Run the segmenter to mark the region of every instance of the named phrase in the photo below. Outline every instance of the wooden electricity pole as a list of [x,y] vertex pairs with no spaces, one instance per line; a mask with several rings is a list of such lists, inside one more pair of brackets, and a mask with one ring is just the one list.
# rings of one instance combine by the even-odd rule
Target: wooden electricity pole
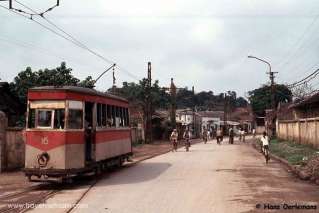
[[171,96],[171,123],[173,128],[175,129],[176,127],[176,89],[177,89],[173,81],[173,78],[171,78],[170,92]]
[[146,89],[146,113],[145,138],[146,143],[151,143],[152,141],[152,109],[151,102],[152,104],[151,93],[151,80],[152,82],[151,75],[151,62],[148,62],[148,75]]

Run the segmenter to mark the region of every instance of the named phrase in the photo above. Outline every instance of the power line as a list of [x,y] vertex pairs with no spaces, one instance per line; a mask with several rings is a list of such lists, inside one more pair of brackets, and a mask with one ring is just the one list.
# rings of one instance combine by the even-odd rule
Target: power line
[[319,69],[316,70],[312,73],[301,80],[298,81],[289,85],[286,85],[290,88],[293,88],[300,85],[308,82],[316,77],[319,73]]
[[[88,47],[73,36],[72,35],[68,33],[64,30],[51,21],[45,17],[43,16],[39,16],[42,18],[47,22],[53,26],[61,32],[63,33],[73,40],[72,43],[73,43],[82,48],[90,52],[108,63],[113,64],[115,64],[116,63],[112,60],[108,59],[100,54],[92,50]],[[28,6],[16,0],[13,0],[22,6],[37,14],[37,11],[36,11]]]
[[[73,59],[67,59],[68,56],[59,55],[56,53],[40,47],[32,43],[27,42],[14,39],[2,36],[0,36],[0,42],[3,42],[15,45],[20,47],[25,48],[32,49],[30,50],[35,52],[42,53],[43,53],[49,56],[52,56],[59,59],[63,61],[71,61],[75,62],[80,65],[92,68],[91,65],[85,64],[77,60]],[[102,67],[94,66],[95,68],[100,69]]]
[[297,49],[291,54],[287,57],[285,58],[287,59],[277,65],[280,67],[281,67],[288,64],[290,59],[291,59],[292,56],[295,57],[297,52],[298,52],[298,50],[302,47],[302,43],[300,43],[305,37],[308,31],[310,31],[311,27],[316,23],[319,17],[319,13],[313,20],[306,28],[304,31],[294,44],[293,47],[297,46],[298,45]]
[[[108,59],[100,54],[92,50],[73,36],[67,32],[50,20],[42,15],[40,17],[44,19],[44,20],[63,33],[73,40],[77,45],[78,46],[88,51],[106,62],[111,64],[115,64],[117,63],[112,60]],[[136,80],[139,80],[139,78],[135,75],[131,73],[125,69],[121,67],[121,69],[117,64],[117,67],[131,77]],[[35,13],[37,13],[37,11],[36,11],[30,7],[16,0],[13,0],[22,6],[26,8]]]
[[[103,56],[88,48],[87,46],[80,42],[71,35],[60,28],[55,24],[51,21],[47,19],[43,16],[40,16],[53,26],[57,28],[57,29],[65,34],[65,35],[62,34],[54,30],[38,21],[34,19],[32,19],[26,15],[24,15],[14,10],[10,10],[10,9],[4,6],[0,5],[0,7],[1,7],[11,12],[21,16],[28,19],[32,21],[51,32],[64,39],[72,43],[77,46],[90,52],[96,56],[100,58],[108,63],[110,63],[114,64],[115,62],[106,58]],[[122,68],[120,69],[123,71],[131,77],[135,79],[135,80],[139,80],[140,79],[136,76],[127,71]],[[36,11],[29,7],[17,1],[16,2],[30,10],[34,12],[36,12]]]
[[[14,0],[9,0],[9,9],[14,10],[18,12],[26,14],[30,16],[30,20],[31,18],[32,20],[33,16],[41,16],[43,17],[45,13],[46,13],[53,10],[54,8],[59,6],[59,4],[60,0],[55,0],[57,1],[55,5],[47,9],[43,12],[37,13],[39,12],[31,11],[34,13],[30,13],[25,11],[21,9],[14,8],[12,4],[12,1]],[[18,3],[21,5],[22,4],[16,1]],[[3,0],[5,1],[7,0]]]

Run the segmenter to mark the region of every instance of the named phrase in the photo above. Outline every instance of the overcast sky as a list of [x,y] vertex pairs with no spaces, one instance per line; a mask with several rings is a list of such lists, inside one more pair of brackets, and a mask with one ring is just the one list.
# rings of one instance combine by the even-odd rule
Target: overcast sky
[[[247,59],[248,54],[268,60],[272,65],[274,71],[279,71],[277,81],[291,83],[301,78],[319,66],[318,48],[319,44],[317,40],[319,24],[319,2],[315,0],[171,0],[93,0],[60,0],[60,6],[48,13],[46,17],[95,51],[119,64],[125,70],[118,70],[116,75],[118,87],[125,81],[135,81],[147,75],[147,62],[151,60],[153,68],[153,79],[159,79],[161,86],[168,86],[172,76],[178,87],[195,86],[196,93],[202,90],[211,90],[216,93],[231,89],[242,95],[268,81],[266,73],[268,69],[267,65],[253,59]],[[96,77],[110,65],[103,60],[59,37],[31,21],[0,8],[0,79],[10,82],[21,71],[30,66],[35,70],[48,67],[52,68],[58,66],[63,59],[73,70],[73,75],[82,79],[89,75]],[[40,12],[55,4],[55,0],[19,0]],[[103,91],[112,85],[111,73],[107,73],[98,83],[97,88]],[[4,6],[8,6],[8,2],[0,2]],[[14,7],[21,8],[18,4],[14,3]]]

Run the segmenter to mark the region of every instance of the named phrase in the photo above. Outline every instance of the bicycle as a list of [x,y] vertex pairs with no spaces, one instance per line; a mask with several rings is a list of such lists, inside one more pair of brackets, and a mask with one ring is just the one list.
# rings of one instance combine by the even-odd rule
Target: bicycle
[[173,142],[173,151],[172,149],[173,153],[175,151],[176,153],[178,145],[177,140],[174,139]]
[[185,139],[185,148],[187,152],[189,151],[190,143],[189,139]]
[[267,145],[263,146],[262,152],[265,157],[266,163],[267,165],[269,160],[270,160],[269,151],[269,147],[270,146]]

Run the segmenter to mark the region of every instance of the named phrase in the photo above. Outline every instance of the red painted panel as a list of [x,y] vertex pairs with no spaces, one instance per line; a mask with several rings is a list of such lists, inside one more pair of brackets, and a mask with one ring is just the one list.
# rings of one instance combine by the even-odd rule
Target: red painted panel
[[33,92],[28,92],[28,99],[31,100],[65,100],[66,98],[67,97],[65,92],[61,91],[42,92],[37,92],[31,91]]
[[132,138],[131,137],[130,133],[131,134],[130,130],[109,130],[105,131],[100,131],[96,132],[96,143],[102,143],[110,141]]
[[26,134],[26,144],[27,144],[43,151],[48,151],[50,150],[66,144],[83,144],[84,142],[84,133],[82,132],[76,132],[54,131],[40,131],[36,130],[38,131],[27,131]]
[[71,92],[55,91],[30,91],[28,94],[28,99],[31,100],[73,100],[84,101],[97,102],[111,105],[115,105],[123,107],[128,107],[128,103],[125,101],[118,100],[110,98],[98,96],[84,94]]
[[84,144],[84,132],[80,131],[68,131],[70,132],[66,132],[66,144]]

